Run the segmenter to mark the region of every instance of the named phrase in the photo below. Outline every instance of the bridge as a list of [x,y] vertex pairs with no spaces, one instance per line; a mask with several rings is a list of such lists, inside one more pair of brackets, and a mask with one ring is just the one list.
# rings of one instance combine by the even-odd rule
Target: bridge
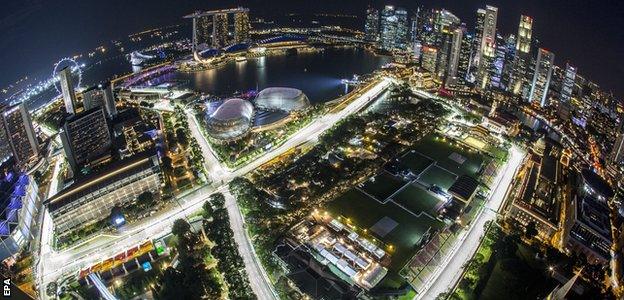
[[101,296],[106,300],[117,300],[117,299],[107,288],[96,273],[92,273],[88,275],[89,279],[99,291]]

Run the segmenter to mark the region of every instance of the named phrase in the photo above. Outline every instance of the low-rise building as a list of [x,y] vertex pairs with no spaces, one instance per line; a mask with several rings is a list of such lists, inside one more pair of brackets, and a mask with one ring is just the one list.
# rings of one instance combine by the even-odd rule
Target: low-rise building
[[159,193],[162,181],[159,159],[155,154],[147,152],[111,164],[96,172],[79,179],[70,186],[55,195],[46,202],[54,224],[56,235],[60,237],[109,217],[111,213],[111,209],[116,206],[123,206],[134,202],[141,193],[148,192]]
[[526,228],[529,224],[533,223],[537,232],[536,237],[547,243],[555,244],[554,237],[561,227],[560,220],[561,204],[562,168],[557,157],[558,149],[550,144],[547,145],[544,138],[540,138],[534,145],[527,157],[520,172],[521,181],[517,194],[512,195],[514,198],[507,215],[508,219],[522,228]]

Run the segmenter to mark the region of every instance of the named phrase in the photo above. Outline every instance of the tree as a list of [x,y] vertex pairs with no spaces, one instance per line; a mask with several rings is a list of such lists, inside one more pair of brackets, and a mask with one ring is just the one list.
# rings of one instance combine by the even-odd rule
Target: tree
[[219,193],[215,193],[210,196],[210,201],[214,206],[215,208],[220,209],[224,208],[225,202],[225,198],[223,194]]
[[162,166],[166,171],[170,171],[173,169],[172,160],[169,156],[163,156],[161,160],[162,160]]
[[531,239],[537,235],[538,233],[535,222],[531,221],[527,224],[527,225],[525,229],[525,237]]
[[203,205],[203,217],[206,219],[208,219],[213,216],[214,210],[210,201],[206,201]]
[[175,131],[176,137],[179,143],[184,146],[188,146],[189,142],[186,132],[184,128],[177,128]]
[[148,191],[147,191],[140,194],[137,199],[137,202],[141,207],[145,208],[149,207],[153,204],[154,200],[154,196],[152,192]]
[[190,231],[190,225],[186,220],[182,219],[178,219],[174,221],[172,228],[172,232],[175,236],[180,237],[184,235]]

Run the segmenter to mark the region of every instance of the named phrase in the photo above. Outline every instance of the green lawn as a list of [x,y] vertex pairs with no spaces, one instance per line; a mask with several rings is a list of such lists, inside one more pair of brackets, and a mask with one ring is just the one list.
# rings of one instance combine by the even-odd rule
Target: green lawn
[[[355,225],[357,230],[362,234],[362,229],[367,229],[368,234],[363,234],[371,237],[370,229],[375,223],[384,217],[390,217],[399,224],[395,228],[383,238],[373,237],[387,245],[392,245],[395,250],[389,251],[391,254],[391,263],[389,267],[389,273],[384,281],[386,285],[397,288],[404,282],[398,274],[400,270],[411,257],[415,253],[417,244],[429,227],[440,228],[444,225],[442,222],[430,218],[424,215],[420,217],[416,217],[393,203],[389,202],[382,204],[366,195],[358,190],[352,189],[328,204],[325,208],[335,217],[341,216],[343,221],[350,224]],[[345,221],[347,217],[350,222]]]
[[397,195],[393,197],[393,200],[414,213],[417,214],[421,212],[425,212],[433,216],[436,216],[435,208],[440,202],[440,200],[422,188],[414,185],[410,185],[404,189]]
[[454,183],[456,179],[456,175],[452,174],[447,171],[436,166],[432,166],[425,171],[419,178],[419,180],[428,184],[434,184],[440,187],[446,191]]
[[410,151],[400,158],[401,163],[411,170],[413,173],[418,175],[430,165],[434,162],[430,159],[415,151]]
[[[458,175],[462,175],[464,174],[474,176],[479,170],[483,162],[486,161],[486,156],[472,150],[466,146],[458,146],[451,143],[449,139],[443,140],[439,135],[431,134],[422,139],[420,143],[415,148],[415,150],[437,161],[437,164]],[[466,161],[460,164],[448,157],[453,153],[456,153],[466,158]]]
[[391,175],[386,172],[382,172],[374,177],[374,181],[370,179],[363,183],[362,190],[378,199],[378,200],[383,201],[390,196],[399,189],[406,183],[399,179],[398,179]]

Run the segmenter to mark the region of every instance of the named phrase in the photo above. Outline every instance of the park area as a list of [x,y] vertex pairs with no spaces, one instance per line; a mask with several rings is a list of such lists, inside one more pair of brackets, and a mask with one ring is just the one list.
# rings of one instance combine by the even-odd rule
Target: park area
[[[489,158],[470,148],[456,144],[437,135],[428,135],[415,147],[398,158],[398,167],[390,170],[385,169],[332,201],[324,209],[360,234],[375,241],[392,256],[386,278],[380,283],[380,287],[399,288],[406,282],[400,273],[403,268],[431,237],[431,233],[438,232],[446,227],[446,223],[438,217],[438,211],[443,207],[447,200],[443,195],[459,176],[464,174],[478,178],[480,169]],[[437,186],[443,192],[434,192],[433,186]]]

